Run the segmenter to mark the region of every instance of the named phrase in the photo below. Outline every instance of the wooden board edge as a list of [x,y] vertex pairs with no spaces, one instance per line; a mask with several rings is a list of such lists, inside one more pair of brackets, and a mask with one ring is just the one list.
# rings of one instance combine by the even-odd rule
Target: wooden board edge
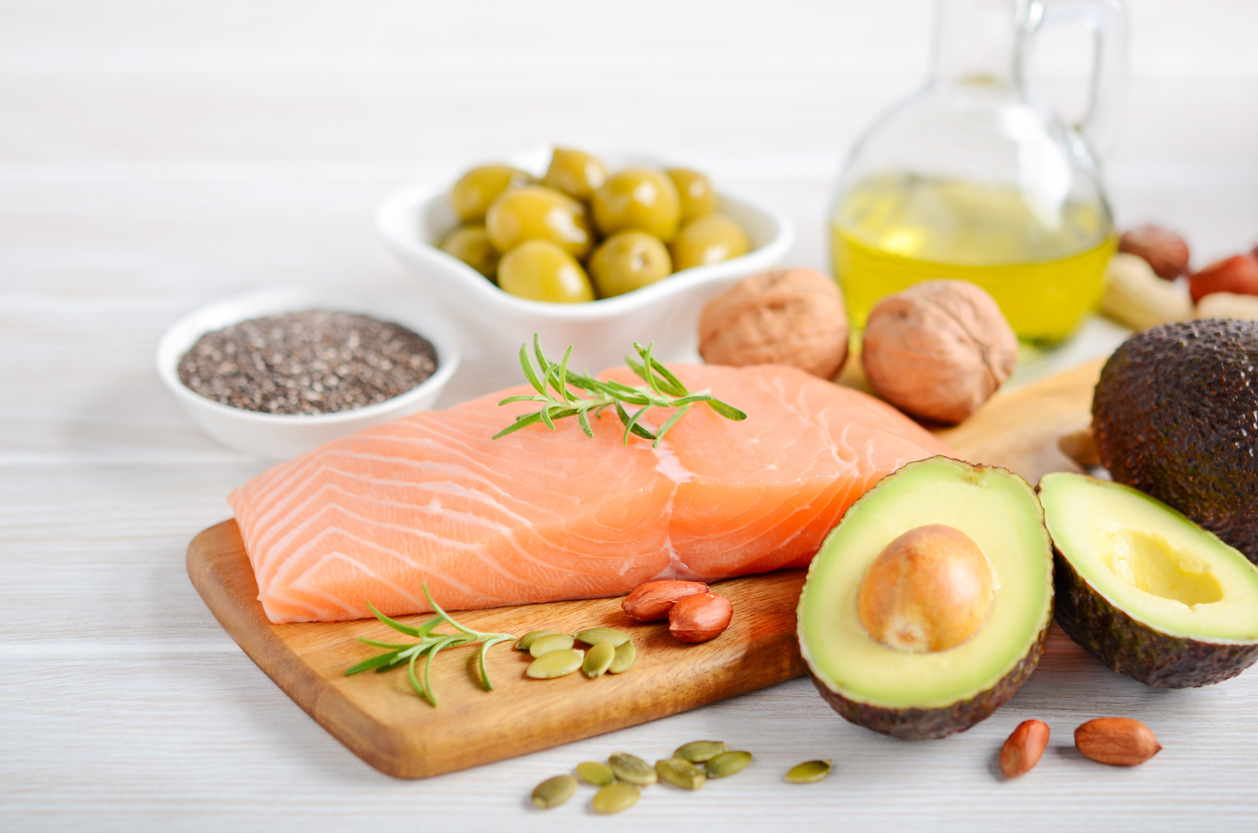
[[357,708],[340,692],[328,684],[274,632],[256,598],[256,584],[252,594],[233,593],[222,566],[225,554],[214,543],[223,536],[240,540],[236,519],[228,519],[202,531],[190,542],[186,556],[186,568],[192,584],[222,628],[265,675],[315,721],[363,761],[384,773],[398,777],[423,777],[408,774],[407,760],[414,758],[399,741],[398,734]]

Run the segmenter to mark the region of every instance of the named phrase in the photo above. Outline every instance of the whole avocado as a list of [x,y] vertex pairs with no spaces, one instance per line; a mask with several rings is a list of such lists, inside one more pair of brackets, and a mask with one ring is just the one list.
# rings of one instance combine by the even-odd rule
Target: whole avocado
[[1116,481],[1132,486],[1174,507],[1258,564],[1258,323],[1229,319],[1208,319],[1168,324],[1135,334],[1120,346],[1104,365],[1093,399],[1093,433],[1100,459]]

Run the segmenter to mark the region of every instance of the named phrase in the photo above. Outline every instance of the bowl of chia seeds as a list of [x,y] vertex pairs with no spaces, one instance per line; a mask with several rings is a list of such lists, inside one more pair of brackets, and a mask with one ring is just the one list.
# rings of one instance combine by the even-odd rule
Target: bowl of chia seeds
[[460,363],[456,342],[431,306],[413,292],[368,293],[302,288],[263,290],[211,303],[185,316],[168,330],[157,347],[157,367],[161,379],[195,421],[215,439],[231,449],[273,459],[288,459],[359,430],[432,407]]

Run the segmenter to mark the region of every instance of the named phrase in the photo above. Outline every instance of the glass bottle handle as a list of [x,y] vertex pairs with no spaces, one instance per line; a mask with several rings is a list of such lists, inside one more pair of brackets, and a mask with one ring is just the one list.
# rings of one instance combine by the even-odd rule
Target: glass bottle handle
[[1074,127],[1083,137],[1095,156],[1105,155],[1115,143],[1121,121],[1121,109],[1127,78],[1127,15],[1121,0],[1046,0],[1042,7],[1042,15],[1032,32],[1046,26],[1082,22],[1091,30],[1093,41],[1093,63],[1087,111]]

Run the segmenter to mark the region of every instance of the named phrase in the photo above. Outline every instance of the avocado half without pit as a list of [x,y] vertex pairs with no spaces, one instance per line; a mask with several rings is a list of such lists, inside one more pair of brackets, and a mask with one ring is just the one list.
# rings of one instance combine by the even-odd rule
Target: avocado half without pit
[[1258,569],[1239,552],[1173,509],[1131,487],[1074,474],[1054,473],[1041,478],[1039,493],[1056,553],[1057,622],[1074,641],[1114,669],[1153,687],[1181,688],[1207,685],[1233,677],[1258,660]]
[[1042,655],[1052,614],[1053,597],[1052,552],[1040,504],[1029,484],[1006,470],[937,457],[907,465],[886,477],[849,508],[813,560],[798,606],[798,637],[803,657],[818,691],[843,718],[867,728],[903,739],[939,738],[968,729],[1006,702],[1031,675]]

